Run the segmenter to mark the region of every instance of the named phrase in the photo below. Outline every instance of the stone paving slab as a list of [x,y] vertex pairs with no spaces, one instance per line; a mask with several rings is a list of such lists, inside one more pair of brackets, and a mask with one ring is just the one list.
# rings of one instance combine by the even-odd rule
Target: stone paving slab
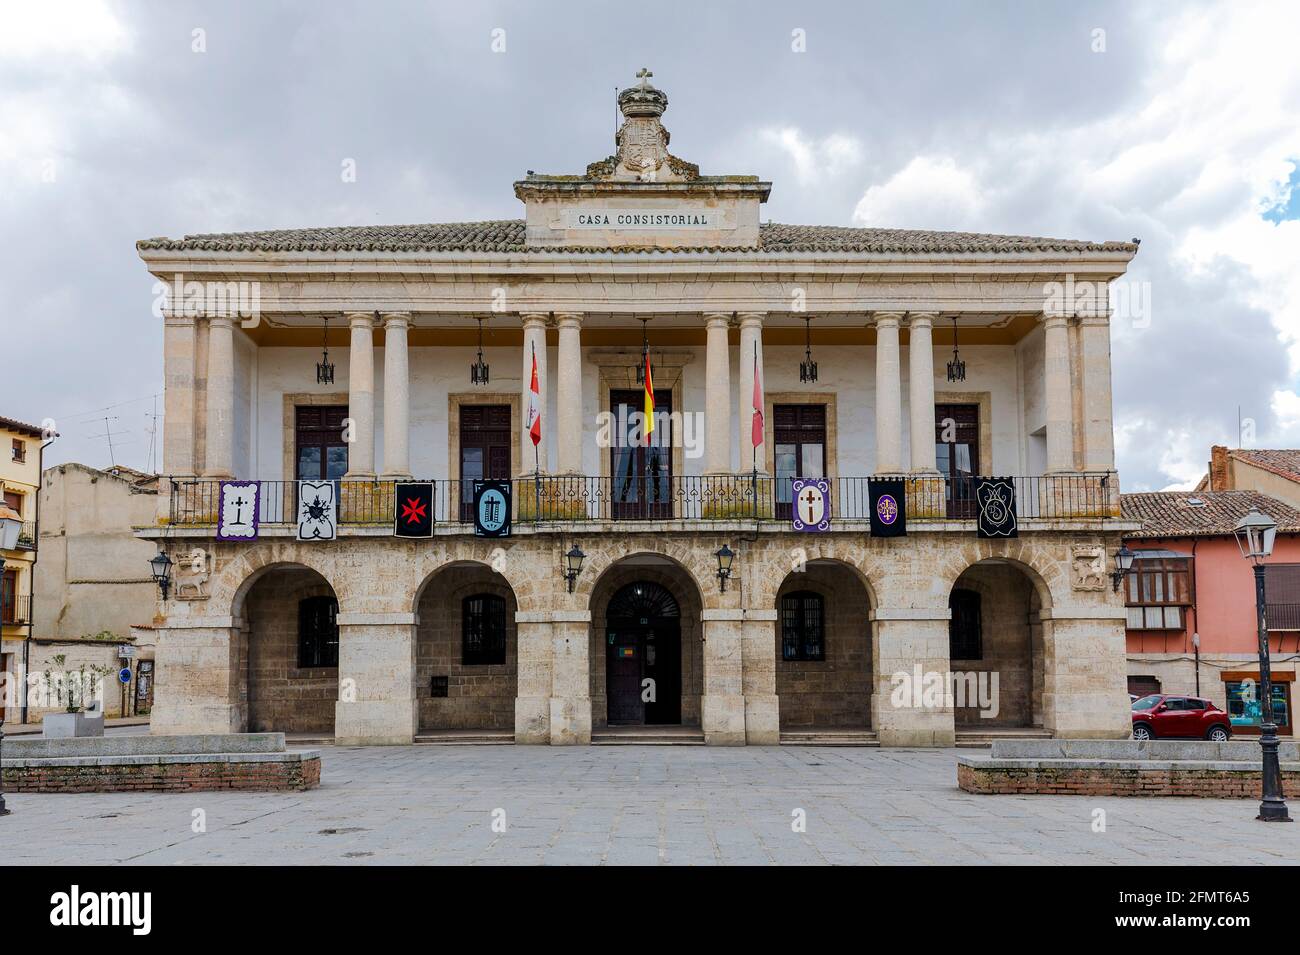
[[[14,864],[266,864],[978,864],[1219,865],[1225,862],[1293,864],[1300,860],[1300,826],[1268,826],[1254,821],[1255,807],[1240,800],[1103,798],[1063,796],[975,796],[956,789],[956,750],[851,749],[839,747],[412,747],[324,748],[321,788],[297,793],[10,795],[11,816],[0,819],[6,862]],[[791,831],[795,810],[804,811],[806,832]],[[1096,809],[1105,811],[1106,831],[1093,832]]]

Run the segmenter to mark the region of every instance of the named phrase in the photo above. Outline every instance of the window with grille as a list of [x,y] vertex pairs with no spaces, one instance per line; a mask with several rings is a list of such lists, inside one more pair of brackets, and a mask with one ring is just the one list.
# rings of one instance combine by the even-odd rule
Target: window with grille
[[811,592],[800,592],[788,594],[781,599],[782,659],[788,661],[823,661],[825,657],[824,636],[824,603],[821,595]]
[[1186,557],[1145,557],[1139,552],[1125,581],[1125,587],[1128,628],[1138,630],[1181,630],[1185,628],[1184,608],[1192,604],[1191,559]]
[[949,628],[950,650],[950,660],[982,660],[982,643],[981,598],[979,593],[972,590],[957,588],[952,591],[949,602],[951,613]]
[[298,663],[299,668],[338,667],[339,635],[337,621],[337,600],[331,596],[308,597],[299,602]]
[[462,660],[463,665],[499,665],[505,663],[506,638],[505,601],[503,597],[487,594],[479,594],[463,599]]

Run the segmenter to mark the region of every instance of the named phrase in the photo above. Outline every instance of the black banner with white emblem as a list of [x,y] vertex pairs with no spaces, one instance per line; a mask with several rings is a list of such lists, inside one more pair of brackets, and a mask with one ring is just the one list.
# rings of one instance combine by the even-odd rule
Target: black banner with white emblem
[[506,537],[510,535],[511,519],[511,483],[507,481],[483,481],[475,480],[473,486],[473,503],[475,534],[479,536],[494,537]]
[[397,483],[395,487],[395,517],[394,534],[398,537],[423,538],[431,537],[433,532],[433,485],[429,483]]
[[1018,536],[1018,528],[1015,489],[1012,478],[990,478],[976,477],[975,482],[975,494],[977,505],[977,538],[1012,538]]
[[870,509],[871,535],[877,537],[906,536],[906,485],[904,480],[868,479]]

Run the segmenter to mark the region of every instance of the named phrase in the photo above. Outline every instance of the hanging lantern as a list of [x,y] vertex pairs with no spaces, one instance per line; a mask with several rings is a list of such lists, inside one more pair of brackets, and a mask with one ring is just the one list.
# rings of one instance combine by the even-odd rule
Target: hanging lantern
[[811,357],[811,333],[810,329],[811,317],[805,317],[806,329],[806,343],[805,360],[800,363],[800,381],[804,383],[815,383],[818,379],[817,363]]
[[329,360],[328,349],[328,317],[326,316],[323,321],[324,326],[322,358],[317,364],[316,380],[318,384],[334,384],[334,364]]
[[947,364],[947,381],[952,382],[958,382],[966,380],[966,363],[960,358],[957,340],[957,318],[953,317],[954,346],[952,359]]
[[483,321],[482,317],[478,317],[478,343],[477,358],[475,362],[471,364],[471,384],[476,385],[486,385],[489,381],[489,367],[483,360],[483,345],[482,336],[483,332],[482,325]]
[[644,385],[645,381],[645,372],[648,362],[648,350],[647,323],[648,319],[641,319],[643,326],[643,341],[641,359],[635,370],[635,378],[638,385]]

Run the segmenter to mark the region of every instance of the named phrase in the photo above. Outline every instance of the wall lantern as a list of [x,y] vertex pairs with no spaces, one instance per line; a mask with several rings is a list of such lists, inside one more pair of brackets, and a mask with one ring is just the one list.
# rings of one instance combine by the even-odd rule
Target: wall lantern
[[576,579],[581,571],[585,556],[584,552],[576,544],[565,554],[565,571],[564,575],[567,582],[569,593],[573,593]]
[[717,577],[719,578],[721,591],[725,593],[727,580],[731,577],[733,561],[735,556],[727,544],[724,543],[722,547],[715,553],[718,563]]
[[952,359],[947,364],[947,381],[952,382],[958,382],[966,380],[966,363],[960,358],[957,339],[957,318],[953,316],[953,342],[954,346]]
[[171,569],[174,563],[161,547],[159,553],[150,562],[153,580],[158,584],[163,601],[167,599],[171,580]]
[[328,317],[324,317],[323,348],[321,361],[317,363],[317,370],[316,379],[318,384],[334,384],[334,364],[329,361],[328,348]]
[[805,317],[806,329],[806,343],[805,360],[800,363],[800,383],[815,383],[818,379],[817,363],[812,359],[811,350],[811,334],[810,329],[811,317]]
[[1111,574],[1114,593],[1118,592],[1122,581],[1131,569],[1136,555],[1128,548],[1126,543],[1122,545],[1115,555],[1116,570]]
[[476,361],[471,364],[471,384],[476,385],[486,385],[489,381],[489,367],[483,360],[483,317],[477,317],[478,327],[478,348]]
[[1243,557],[1256,563],[1272,554],[1278,525],[1256,508],[1252,508],[1248,514],[1235,526],[1233,532]]
[[635,376],[637,384],[644,386],[646,371],[649,366],[647,326],[648,319],[642,317],[643,333],[643,338],[641,359],[635,370]]

